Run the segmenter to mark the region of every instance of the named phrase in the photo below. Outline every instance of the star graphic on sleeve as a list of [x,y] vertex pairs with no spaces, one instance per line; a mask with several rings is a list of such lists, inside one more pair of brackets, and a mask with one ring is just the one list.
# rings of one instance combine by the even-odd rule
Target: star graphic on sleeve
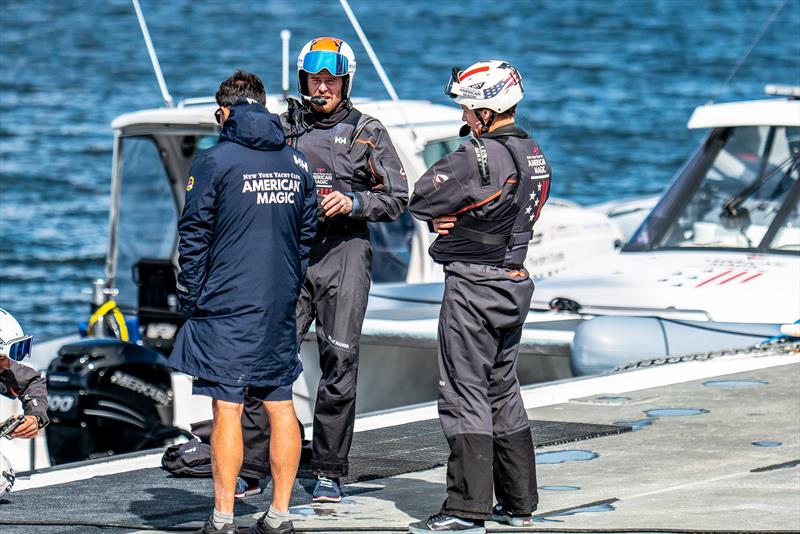
[[533,200],[536,196],[536,192],[532,192],[530,195],[531,200]]
[[532,210],[532,207],[530,206],[528,206],[525,211],[526,214],[530,214]]
[[542,183],[540,181],[537,185],[537,191],[541,191],[542,187]]

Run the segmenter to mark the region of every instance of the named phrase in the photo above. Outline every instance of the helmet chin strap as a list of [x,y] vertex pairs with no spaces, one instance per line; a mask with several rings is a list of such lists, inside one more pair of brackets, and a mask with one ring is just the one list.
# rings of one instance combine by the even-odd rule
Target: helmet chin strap
[[[475,116],[481,125],[480,130],[480,135],[488,133],[497,116],[496,112],[490,110],[491,114],[489,119],[486,123],[482,117],[476,110],[472,110]],[[463,137],[467,136],[470,132],[472,128],[467,124],[463,124],[459,130],[459,136]]]
[[488,122],[484,122],[483,117],[477,112],[473,112],[481,125],[481,133],[482,135],[488,132],[491,126],[497,117],[497,113],[493,111],[490,111],[491,115]]

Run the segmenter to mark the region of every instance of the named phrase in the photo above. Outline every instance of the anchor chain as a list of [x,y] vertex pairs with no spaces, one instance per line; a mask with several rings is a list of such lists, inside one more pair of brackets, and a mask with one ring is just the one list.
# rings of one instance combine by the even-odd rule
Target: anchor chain
[[717,351],[693,353],[685,355],[667,356],[633,362],[613,368],[612,372],[619,372],[691,361],[704,361],[720,357],[743,355],[767,356],[800,352],[800,341],[793,338],[783,338],[761,343],[751,347]]

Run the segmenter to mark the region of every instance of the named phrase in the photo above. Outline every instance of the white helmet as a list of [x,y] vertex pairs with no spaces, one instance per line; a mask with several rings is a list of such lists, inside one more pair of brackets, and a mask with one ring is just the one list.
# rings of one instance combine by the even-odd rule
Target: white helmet
[[354,75],[356,71],[356,60],[352,48],[343,40],[331,37],[320,37],[310,41],[304,45],[297,59],[298,79],[298,87],[302,96],[310,97],[307,84],[307,75],[318,73],[323,70],[327,70],[332,75],[338,77],[345,77],[343,85],[342,96],[343,101],[349,99]]
[[489,60],[476,63],[463,70],[457,68],[453,69],[450,80],[444,92],[459,104],[471,110],[480,109],[488,109],[496,113],[501,113],[506,111],[522,100],[524,91],[520,73],[507,62],[499,60]]
[[22,328],[13,316],[5,310],[0,308],[0,354],[4,355],[14,360],[19,361],[30,355],[32,336],[25,336]]
[[5,456],[0,453],[0,496],[11,491],[15,481],[15,473],[12,466]]

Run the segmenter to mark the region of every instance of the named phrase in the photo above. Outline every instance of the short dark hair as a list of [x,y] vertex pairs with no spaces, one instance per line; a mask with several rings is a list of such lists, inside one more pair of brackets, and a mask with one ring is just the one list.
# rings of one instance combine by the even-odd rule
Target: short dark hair
[[[516,109],[517,105],[515,105],[503,112],[495,112],[495,120],[500,119],[515,118]],[[476,112],[484,110],[493,111],[489,108],[479,108],[474,110]]]
[[497,118],[503,119],[510,118],[514,118],[516,111],[516,104],[510,108],[502,113],[498,113]]
[[263,83],[257,75],[237,69],[233,75],[221,83],[216,93],[215,97],[216,101],[219,106],[231,107],[241,98],[246,98],[254,100],[263,105],[266,105],[266,94]]

